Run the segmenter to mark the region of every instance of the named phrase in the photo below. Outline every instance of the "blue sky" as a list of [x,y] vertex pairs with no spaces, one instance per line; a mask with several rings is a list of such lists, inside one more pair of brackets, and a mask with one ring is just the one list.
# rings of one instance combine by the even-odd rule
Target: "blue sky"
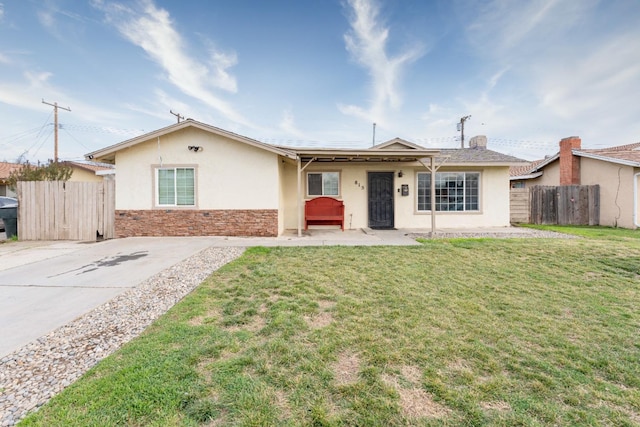
[[0,0],[0,160],[14,161],[20,156],[31,161],[53,158],[53,110],[41,100],[71,108],[71,112],[60,110],[59,153],[61,159],[80,159],[87,153],[176,122],[170,111],[269,143],[281,145],[367,147],[372,143],[374,121],[376,143],[399,137],[427,147],[456,148],[460,143],[456,124],[462,116],[472,115],[465,125],[465,138],[480,134],[487,135],[491,149],[531,160],[556,152],[559,139],[578,134],[587,149],[640,142],[640,2],[633,0],[477,0],[217,0],[213,1],[141,0]]

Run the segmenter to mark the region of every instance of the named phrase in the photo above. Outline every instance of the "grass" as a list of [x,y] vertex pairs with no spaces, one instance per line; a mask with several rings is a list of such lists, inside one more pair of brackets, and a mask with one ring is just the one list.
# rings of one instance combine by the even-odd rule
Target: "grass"
[[596,229],[566,228],[562,230],[589,237],[578,239],[460,239],[424,241],[421,247],[368,247],[252,248],[236,261],[222,268],[139,337],[105,360],[26,420],[23,425],[269,426],[422,425],[426,426],[489,425],[505,426],[640,425],[640,313],[640,232]]

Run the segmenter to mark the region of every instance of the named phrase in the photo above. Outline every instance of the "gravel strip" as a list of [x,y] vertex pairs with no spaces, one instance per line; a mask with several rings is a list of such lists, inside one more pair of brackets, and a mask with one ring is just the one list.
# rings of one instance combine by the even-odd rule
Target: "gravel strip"
[[79,318],[36,340],[0,360],[0,427],[13,426],[29,412],[38,408],[77,379],[98,362],[138,335],[148,326],[206,279],[212,272],[241,255],[245,248],[219,248],[211,247],[159,273]]
[[550,231],[531,229],[520,229],[527,231],[509,232],[453,232],[449,233],[445,232],[437,232],[432,238],[431,233],[411,233],[406,235],[412,238],[430,238],[439,239],[462,238],[496,238],[500,239],[515,238],[545,238],[568,239],[576,239],[581,237],[572,235]]

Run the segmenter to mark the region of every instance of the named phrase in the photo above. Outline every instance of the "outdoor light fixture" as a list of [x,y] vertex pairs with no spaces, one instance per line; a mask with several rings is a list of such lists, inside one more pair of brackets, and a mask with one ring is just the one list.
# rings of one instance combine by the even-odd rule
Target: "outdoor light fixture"
[[403,177],[403,172],[401,169],[398,173],[398,177],[401,178]]

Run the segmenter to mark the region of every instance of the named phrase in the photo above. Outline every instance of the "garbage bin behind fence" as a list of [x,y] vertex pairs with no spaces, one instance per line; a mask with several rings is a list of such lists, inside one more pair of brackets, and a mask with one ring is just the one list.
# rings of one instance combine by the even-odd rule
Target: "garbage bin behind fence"
[[12,207],[4,207],[0,208],[0,217],[3,221],[6,235],[7,239],[17,236],[17,209],[19,209],[16,206]]

